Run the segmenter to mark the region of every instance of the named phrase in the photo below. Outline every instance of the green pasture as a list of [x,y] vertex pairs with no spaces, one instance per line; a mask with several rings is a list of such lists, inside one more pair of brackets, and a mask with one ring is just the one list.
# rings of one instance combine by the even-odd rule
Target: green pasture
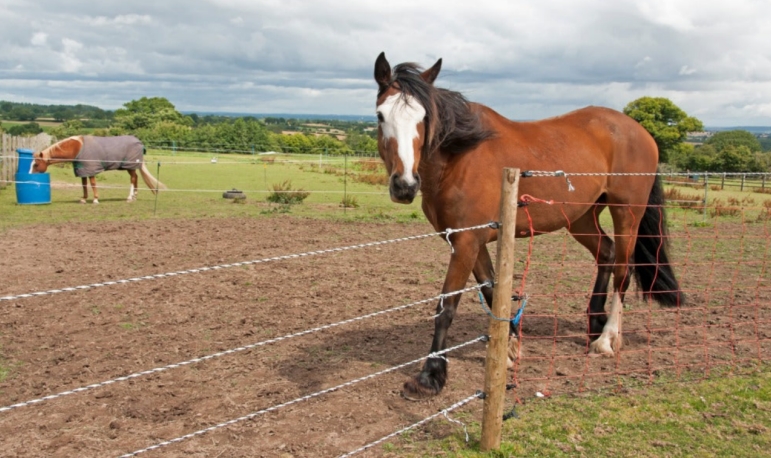
[[[479,453],[480,417],[460,411],[449,415],[468,425],[472,441],[466,445],[461,427],[439,420],[380,447],[381,453],[397,456],[452,456],[477,457],[532,456],[719,456],[744,457],[768,455],[771,445],[771,371],[765,366],[730,375],[716,376],[707,381],[688,383],[656,383],[654,387],[627,390],[622,393],[601,393],[528,400],[517,408],[518,418],[505,423],[502,450],[492,453]],[[408,206],[391,203],[383,178],[386,174],[378,158],[368,159],[303,155],[249,155],[178,153],[150,150],[145,158],[149,168],[168,188],[155,197],[140,179],[138,202],[125,203],[128,192],[128,173],[108,172],[97,176],[101,205],[80,204],[81,188],[69,165],[51,168],[52,202],[47,205],[17,205],[13,185],[0,190],[0,231],[32,225],[90,221],[140,220],[158,218],[196,218],[267,217],[283,211],[297,216],[350,220],[414,221],[428,226],[420,208],[420,198]],[[720,191],[711,188],[719,184],[710,179],[707,195],[708,205],[738,210],[717,212],[675,207],[668,212],[672,232],[679,233],[729,225],[731,231],[748,224],[767,224],[771,195],[752,191],[759,186],[749,185],[743,193],[732,186]],[[287,207],[266,202],[274,186],[291,181],[291,189],[311,192],[303,203]],[[690,251],[716,252],[712,259],[730,264],[738,249],[714,238],[694,241]],[[696,182],[664,186],[669,194],[687,200],[702,201],[705,189]],[[223,198],[222,193],[236,187],[248,196],[242,203]],[[763,241],[744,241],[743,250],[765,250]],[[8,371],[0,354],[0,381]],[[438,441],[428,440],[438,431],[447,438]],[[343,207],[344,196],[354,203],[359,207]],[[610,228],[609,217],[605,211],[602,224]]]
[[[168,189],[160,192],[156,198],[139,177],[139,200],[130,204],[125,202],[129,189],[129,175],[124,171],[110,171],[96,176],[100,205],[79,204],[82,193],[80,178],[75,177],[70,164],[49,167],[52,185],[50,205],[17,205],[13,186],[0,191],[0,230],[36,223],[60,223],[72,221],[83,221],[161,218],[258,217],[286,211],[299,216],[350,219],[424,221],[419,198],[410,205],[395,205],[389,198],[387,186],[380,184],[370,184],[361,180],[385,182],[386,173],[379,159],[304,155],[252,155],[177,153],[152,150],[144,157],[148,168]],[[274,186],[290,182],[292,189],[310,192],[304,203],[288,207],[272,204],[266,201]],[[243,191],[247,197],[242,203],[223,198],[223,193],[234,188]],[[348,208],[342,205],[345,196],[349,202]],[[94,197],[89,185],[89,198]]]

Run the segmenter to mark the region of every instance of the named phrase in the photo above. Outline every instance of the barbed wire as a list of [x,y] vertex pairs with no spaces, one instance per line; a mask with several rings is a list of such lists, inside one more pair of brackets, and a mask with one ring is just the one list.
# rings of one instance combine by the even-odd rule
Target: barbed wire
[[107,386],[113,384],[194,364],[283,341],[323,331],[375,317],[402,310],[451,296],[459,295],[471,291],[481,289],[484,285],[478,284],[460,290],[435,296],[403,305],[357,317],[278,337],[228,350],[219,352],[177,363],[170,364],[165,366],[134,373],[109,380],[46,396],[18,403],[0,408],[0,413],[24,407]]
[[771,172],[709,172],[701,171],[679,172],[585,172],[567,172],[560,170],[551,171],[535,170],[522,170],[521,175],[526,178],[535,177],[554,177],[577,176],[688,176],[703,175],[720,176],[724,174],[729,175],[745,175],[758,176],[771,175]]
[[487,336],[481,336],[466,342],[443,350],[431,353],[423,357],[362,377],[286,402],[224,422],[166,441],[162,442],[146,448],[122,455],[118,458],[128,458],[186,440],[219,429],[274,411],[336,391],[401,369],[429,358],[443,357],[446,353],[465,347],[478,342],[487,340]]
[[[442,415],[448,418],[448,420],[455,422],[447,417],[447,414],[467,404],[475,399],[481,399],[482,395],[481,391],[472,395],[424,419],[381,438],[355,450],[339,456],[338,458],[347,458],[381,443],[391,438],[399,435],[405,432],[418,427]],[[468,442],[468,434],[466,432],[467,438]]]
[[[357,249],[428,238],[446,234],[447,231],[438,232],[360,244],[342,247],[279,256],[219,265],[144,276],[92,284],[14,295],[0,297],[0,302],[55,294],[115,285],[133,283],[146,280],[152,280],[202,272],[212,271],[236,267],[240,267],[276,261],[290,260],[305,257],[341,252]],[[461,232],[486,228],[490,228],[493,223],[480,225],[459,229],[450,229],[454,232]]]

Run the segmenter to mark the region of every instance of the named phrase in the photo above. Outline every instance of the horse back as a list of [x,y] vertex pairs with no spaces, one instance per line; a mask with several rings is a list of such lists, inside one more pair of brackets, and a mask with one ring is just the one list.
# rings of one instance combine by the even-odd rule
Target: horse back
[[140,169],[142,164],[144,147],[139,139],[131,135],[108,137],[88,136],[83,136],[83,147],[78,155],[74,164],[76,176],[93,176],[107,170],[135,170]]
[[[538,121],[518,122],[507,119],[485,106],[476,105],[480,119],[494,135],[474,149],[458,155],[445,155],[447,159],[438,191],[428,196],[428,206],[432,207],[438,227],[452,227],[497,218],[500,195],[500,179],[503,168],[510,167],[526,171],[565,172],[569,174],[588,174],[570,176],[571,189],[563,176],[524,178],[520,180],[520,196],[527,194],[539,199],[576,203],[562,206],[536,205],[529,210],[539,214],[540,229],[547,232],[559,229],[582,215],[603,196],[614,202],[645,205],[653,182],[654,176],[613,176],[612,173],[651,173],[656,171],[658,162],[658,150],[651,136],[633,119],[618,111],[599,107],[588,107],[559,116]],[[525,214],[518,216],[518,231],[527,218]],[[461,221],[454,215],[467,215],[468,221]]]

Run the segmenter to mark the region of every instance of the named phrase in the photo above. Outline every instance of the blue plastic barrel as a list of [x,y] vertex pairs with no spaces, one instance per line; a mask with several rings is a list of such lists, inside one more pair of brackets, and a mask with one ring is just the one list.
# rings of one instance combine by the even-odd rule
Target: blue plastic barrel
[[16,149],[19,156],[18,168],[15,177],[15,185],[17,200],[17,204],[47,204],[51,203],[50,173],[30,173],[33,160],[33,151],[28,149]]

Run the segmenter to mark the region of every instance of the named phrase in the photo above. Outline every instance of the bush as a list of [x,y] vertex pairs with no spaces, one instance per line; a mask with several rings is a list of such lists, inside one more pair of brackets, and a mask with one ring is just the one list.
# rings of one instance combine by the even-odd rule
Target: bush
[[273,192],[268,195],[266,199],[269,202],[285,205],[291,205],[300,203],[306,199],[311,193],[301,189],[293,190],[291,184],[291,180],[287,180],[279,184],[272,184]]

